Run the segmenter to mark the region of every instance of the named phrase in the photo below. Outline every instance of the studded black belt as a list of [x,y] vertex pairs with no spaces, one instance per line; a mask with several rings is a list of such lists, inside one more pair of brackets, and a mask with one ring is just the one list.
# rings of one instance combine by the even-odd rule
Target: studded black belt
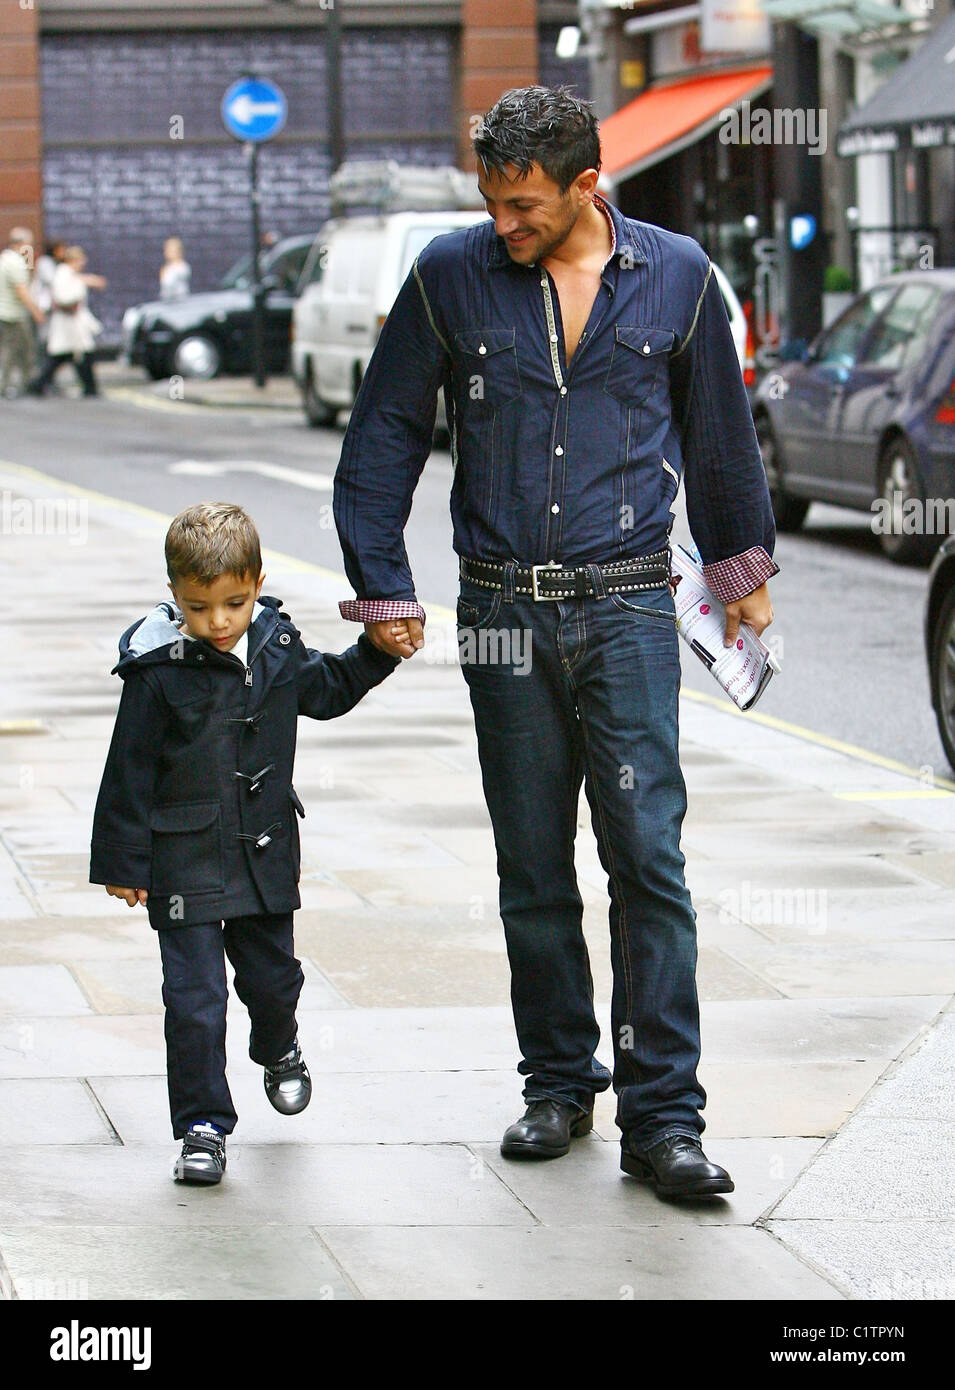
[[[668,548],[653,554],[605,564],[564,567],[554,562],[543,565],[518,565],[513,571],[513,592],[518,595],[531,595],[536,602],[573,598],[600,597],[616,593],[623,594],[662,588],[670,583],[670,552]],[[509,565],[502,562],[487,562],[460,557],[460,577],[480,587],[495,590],[506,590]]]

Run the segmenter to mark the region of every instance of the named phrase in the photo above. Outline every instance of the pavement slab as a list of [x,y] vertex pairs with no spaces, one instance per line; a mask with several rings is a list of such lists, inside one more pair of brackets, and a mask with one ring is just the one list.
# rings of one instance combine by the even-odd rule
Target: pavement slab
[[856,1298],[949,1299],[955,1296],[955,1203],[952,1190],[952,1158],[955,1148],[955,1011],[949,1009],[931,1030],[904,1051],[837,1134],[813,1158],[796,1182],[773,1207],[765,1226],[791,1249],[825,1268]]
[[415,1300],[694,1300],[718,1297],[728,1300],[839,1300],[843,1295],[827,1280],[755,1228],[687,1226],[678,1230],[670,1223],[635,1229],[587,1224],[557,1229],[549,1226],[425,1228],[319,1228],[321,1237],[363,1297]]
[[0,965],[0,1018],[22,1013],[26,1001],[33,1001],[34,1007],[39,1006],[45,1015],[75,1016],[92,1012],[90,1003],[65,965],[61,964],[24,965]]
[[[33,1297],[38,1288],[46,1298],[50,1289],[64,1291],[53,1296],[99,1300],[253,1300],[277,1298],[281,1291],[294,1291],[295,1298],[321,1300],[353,1298],[352,1290],[320,1238],[309,1228],[292,1224],[250,1224],[234,1229],[206,1222],[197,1210],[191,1223],[180,1225],[144,1222],[141,1215],[126,1225],[75,1225],[0,1226],[0,1247],[15,1296]],[[223,1187],[202,1193],[210,1204],[227,1196]]]
[[[271,1110],[264,1093],[260,1068],[255,1076],[230,1064],[229,1086],[240,1121],[242,1142],[282,1144],[415,1144],[494,1142],[522,1109],[513,1071],[411,1072],[398,1071],[374,1074],[323,1073],[319,1089],[319,1103],[314,1102],[300,1115],[288,1117]],[[168,1130],[168,1108],[165,1075],[89,1077],[91,1088],[124,1143],[147,1143]]]
[[710,1156],[730,1171],[737,1191],[718,1200],[702,1199],[695,1202],[661,1202],[649,1186],[620,1172],[620,1142],[592,1143],[575,1142],[557,1172],[554,1164],[503,1159],[497,1145],[472,1145],[473,1150],[543,1225],[562,1229],[579,1225],[581,1212],[587,1213],[587,1223],[602,1227],[648,1227],[668,1224],[681,1229],[692,1225],[743,1226],[753,1225],[784,1193],[822,1145],[820,1139],[723,1139],[716,1145],[709,1144]]
[[955,1223],[934,1219],[916,1220],[896,1219],[880,1224],[838,1220],[769,1221],[766,1227],[795,1254],[825,1269],[828,1278],[854,1300],[942,1300],[949,1302],[955,1299],[955,1277],[952,1273],[955,1250]]
[[783,1136],[829,1136],[837,1131],[881,1074],[882,1061],[769,1063],[751,1062],[724,1064],[707,1060],[705,1052],[698,1073],[709,1099],[705,1112],[707,1137],[776,1135]]
[[[30,1158],[34,1171],[49,1175],[49,1167],[33,1153],[36,1146],[48,1146],[117,1144],[117,1139],[89,1088],[80,1080],[62,1078],[58,1079],[0,1079],[0,1146],[3,1150],[4,1189],[9,1193],[14,1180],[7,1159],[14,1146],[28,1144],[25,1154]],[[63,1175],[57,1160],[55,1182],[59,1188]]]
[[286,1226],[293,1218],[295,1225],[496,1226],[527,1224],[529,1210],[479,1154],[462,1144],[325,1144],[253,1142],[237,1138],[227,1140],[227,1176],[215,1191],[172,1182],[170,1171],[180,1146],[170,1138],[164,1146],[154,1142],[114,1145],[108,1158],[88,1153],[89,1144],[63,1142],[55,1173],[26,1147],[4,1147],[2,1156],[6,1178],[0,1197],[0,1229],[26,1230],[47,1224],[66,1227],[135,1226],[147,1212],[150,1225],[177,1228],[200,1224],[204,1227]]

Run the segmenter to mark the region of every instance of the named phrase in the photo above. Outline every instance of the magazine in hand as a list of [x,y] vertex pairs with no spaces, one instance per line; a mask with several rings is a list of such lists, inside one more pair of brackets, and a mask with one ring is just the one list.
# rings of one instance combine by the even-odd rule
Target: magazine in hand
[[736,644],[728,648],[722,644],[725,625],[725,606],[713,593],[705,579],[700,558],[680,546],[672,546],[671,573],[680,579],[674,599],[678,629],[680,634],[741,711],[751,709],[761,696],[772,677],[780,668],[776,657],[747,623],[741,621]]

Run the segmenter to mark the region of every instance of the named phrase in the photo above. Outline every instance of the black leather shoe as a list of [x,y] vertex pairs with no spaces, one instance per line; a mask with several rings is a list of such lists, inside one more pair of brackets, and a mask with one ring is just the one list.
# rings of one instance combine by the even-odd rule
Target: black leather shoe
[[733,1192],[735,1186],[726,1170],[710,1162],[703,1153],[701,1143],[684,1135],[675,1135],[644,1150],[631,1149],[625,1137],[622,1144],[621,1167],[626,1174],[651,1182],[658,1195],[665,1197],[697,1197],[723,1194]]
[[529,1101],[525,1115],[506,1130],[501,1145],[502,1156],[514,1158],[547,1159],[565,1155],[569,1151],[571,1139],[585,1135],[593,1129],[593,1102],[589,1111],[581,1112],[576,1106],[547,1099]]

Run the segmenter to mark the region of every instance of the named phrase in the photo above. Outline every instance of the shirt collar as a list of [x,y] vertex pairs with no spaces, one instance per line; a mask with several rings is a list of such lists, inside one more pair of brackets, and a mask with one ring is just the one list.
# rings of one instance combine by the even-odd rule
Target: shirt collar
[[[627,225],[626,220],[617,208],[600,195],[594,194],[594,205],[607,217],[611,227],[612,237],[611,250],[603,268],[616,256],[627,259],[623,262],[629,266],[647,263],[648,258],[638,244]],[[503,239],[495,234],[491,244],[487,264],[489,270],[515,264],[510,257]],[[529,270],[537,266],[522,267]]]

